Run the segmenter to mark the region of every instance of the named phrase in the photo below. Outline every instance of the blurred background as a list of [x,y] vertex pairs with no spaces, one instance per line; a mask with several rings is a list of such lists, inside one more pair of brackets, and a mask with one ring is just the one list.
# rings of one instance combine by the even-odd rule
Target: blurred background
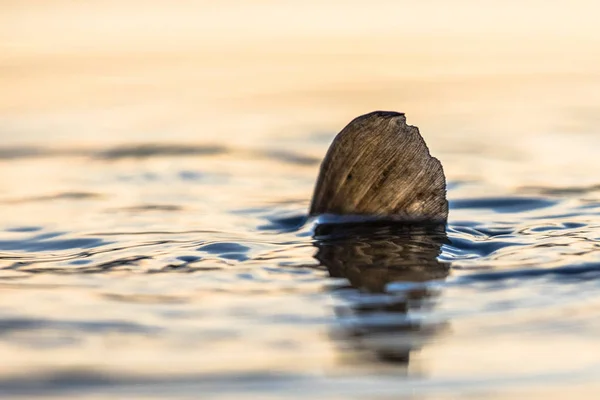
[[2,132],[5,144],[106,145],[117,142],[175,141],[218,142],[234,140],[242,146],[312,130],[337,130],[354,116],[375,109],[399,109],[427,133],[439,135],[451,123],[454,130],[485,136],[487,144],[515,133],[561,132],[566,129],[588,133],[596,120],[598,97],[599,30],[596,25],[597,8],[594,1],[508,1],[503,3],[466,1],[447,2],[430,0],[422,2],[388,1],[365,2],[227,1],[216,4],[200,1],[169,2],[155,1],[5,1],[1,2]]
[[[592,132],[598,120],[600,36],[595,17],[598,11],[594,1],[509,1],[505,2],[445,1],[310,2],[285,1],[221,2],[188,1],[175,3],[163,1],[6,1],[1,1],[0,25],[1,67],[0,132],[5,146],[28,146],[76,148],[162,142],[223,144],[247,148],[266,146],[284,148],[283,139],[312,132],[336,132],[355,116],[378,108],[406,112],[409,122],[422,128],[435,152],[471,149],[532,157],[550,167],[571,165],[571,158],[548,151],[563,149],[565,139],[552,136],[568,131],[573,136]],[[320,157],[323,148],[299,150]],[[483,174],[495,173],[483,167]]]
[[[549,399],[545,386],[553,381],[552,393],[590,394],[600,370],[596,364],[598,323],[582,323],[597,318],[600,291],[591,280],[584,289],[547,278],[514,282],[504,289],[484,279],[478,285],[461,287],[459,278],[481,270],[519,271],[596,263],[600,193],[597,179],[600,113],[600,6],[594,0],[422,1],[225,1],[0,0],[0,354],[0,386],[6,393],[92,396],[101,393],[132,394],[139,383],[155,383],[143,396],[191,395],[200,390],[220,398],[291,395],[297,387],[316,397],[412,394],[442,398],[478,393],[494,399],[501,389]],[[320,161],[335,134],[356,116],[378,109],[406,112],[408,123],[419,127],[433,154],[442,160],[449,183],[451,243],[439,248],[442,261],[452,263],[457,281],[418,300],[441,297],[443,306],[417,310],[416,339],[402,344],[420,355],[403,358],[402,388],[396,370],[379,363],[354,362],[350,370],[344,368],[352,339],[330,333],[340,322],[362,324],[361,315],[349,322],[332,311],[339,302],[355,311],[362,302],[390,302],[389,298],[330,294],[348,283],[317,261],[309,227],[302,227]],[[383,326],[401,317],[381,309]],[[436,335],[447,340],[426,346]],[[402,303],[404,319],[412,306]],[[391,332],[402,340],[404,330]],[[451,329],[437,329],[450,321]]]

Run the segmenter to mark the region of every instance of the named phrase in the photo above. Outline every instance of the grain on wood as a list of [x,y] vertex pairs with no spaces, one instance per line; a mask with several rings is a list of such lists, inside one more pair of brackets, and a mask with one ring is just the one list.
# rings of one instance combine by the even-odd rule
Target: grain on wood
[[310,207],[310,215],[332,214],[343,215],[363,215],[379,217],[390,217],[397,220],[418,221],[446,221],[448,213],[445,178],[441,162],[431,155],[417,127],[407,125],[405,115],[397,112],[376,111],[357,118],[350,122],[335,138],[323,160]]

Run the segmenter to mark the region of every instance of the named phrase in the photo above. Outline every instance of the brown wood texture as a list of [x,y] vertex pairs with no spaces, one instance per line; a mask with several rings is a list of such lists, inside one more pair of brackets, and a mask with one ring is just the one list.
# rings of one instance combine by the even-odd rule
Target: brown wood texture
[[387,217],[397,220],[416,221],[446,221],[448,213],[445,176],[440,161],[431,155],[417,127],[407,125],[405,115],[398,112],[376,111],[357,118],[350,122],[335,138],[323,160],[310,207],[310,215],[330,214]]

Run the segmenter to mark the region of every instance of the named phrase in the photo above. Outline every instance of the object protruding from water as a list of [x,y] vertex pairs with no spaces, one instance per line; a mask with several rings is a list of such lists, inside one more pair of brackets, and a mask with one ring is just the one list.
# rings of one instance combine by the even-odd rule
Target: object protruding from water
[[363,216],[387,218],[403,221],[425,221],[446,223],[448,214],[448,204],[446,198],[446,184],[444,172],[440,161],[431,155],[417,127],[407,125],[405,115],[397,112],[376,111],[359,117],[349,123],[335,138],[323,160],[310,207],[310,216],[326,214]]

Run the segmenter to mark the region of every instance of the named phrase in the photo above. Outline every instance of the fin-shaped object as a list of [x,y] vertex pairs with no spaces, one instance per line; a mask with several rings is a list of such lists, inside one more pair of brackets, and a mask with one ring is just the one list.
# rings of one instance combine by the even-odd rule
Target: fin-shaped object
[[336,137],[330,147],[322,164],[310,208],[310,215],[330,214],[345,215],[362,215],[410,221],[432,221],[445,222],[448,214],[445,177],[440,161],[431,155],[417,127],[407,125],[405,114],[394,112],[375,111],[357,118],[350,122]]

